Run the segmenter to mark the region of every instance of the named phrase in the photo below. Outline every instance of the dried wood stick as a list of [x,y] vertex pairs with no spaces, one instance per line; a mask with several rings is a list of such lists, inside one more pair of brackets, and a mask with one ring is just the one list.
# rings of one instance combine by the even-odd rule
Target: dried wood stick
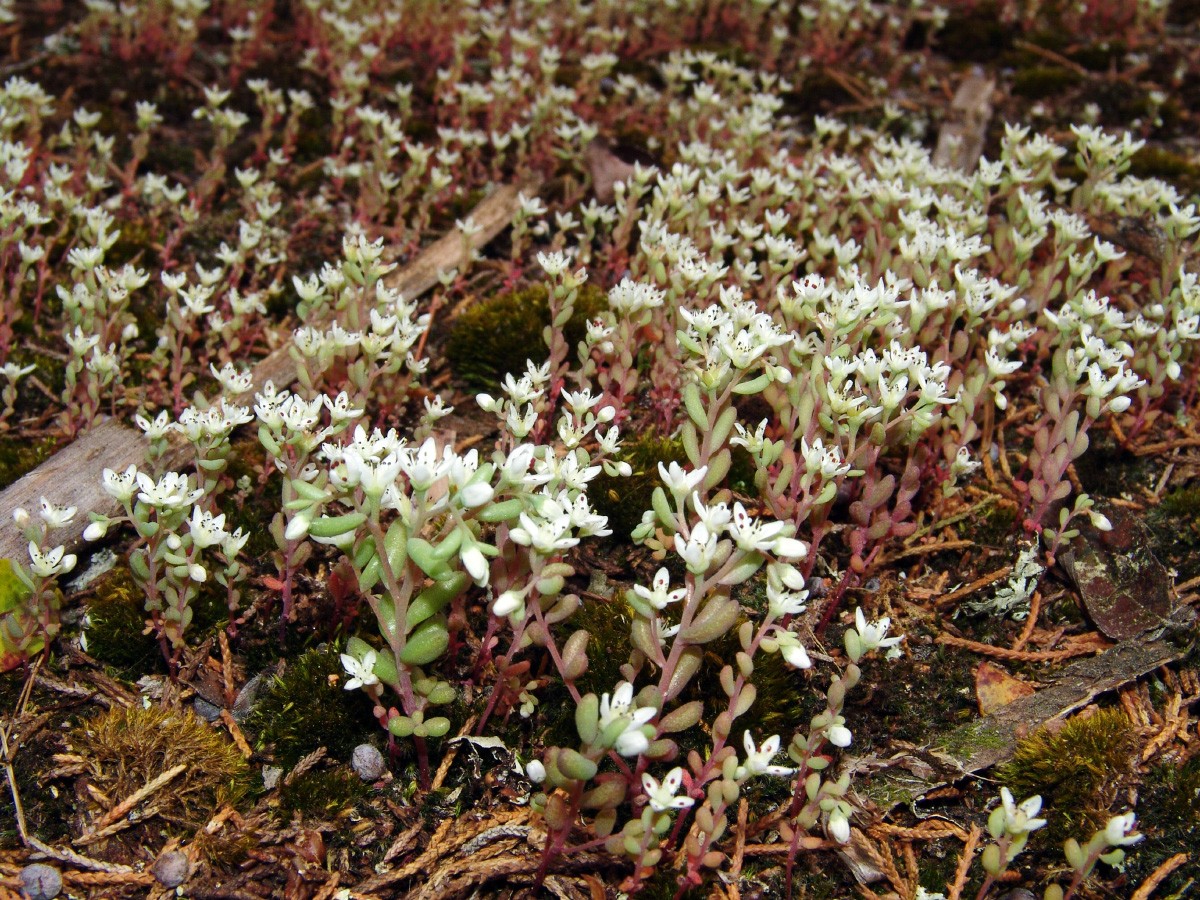
[[1177,853],[1161,864],[1133,894],[1131,900],[1149,900],[1155,889],[1176,869],[1188,861],[1189,857],[1186,853]]
[[[13,510],[20,508],[35,510],[43,496],[56,504],[77,507],[76,524],[54,532],[51,541],[72,547],[78,545],[88,511],[112,515],[119,511],[116,503],[102,488],[100,474],[105,467],[120,471],[143,462],[147,445],[143,434],[117,419],[107,419],[0,493],[0,559],[26,559],[26,545],[17,529],[10,527]],[[438,283],[438,275],[463,265],[464,238],[455,229],[423,250],[414,260],[384,279],[388,286],[410,299],[426,292]],[[469,238],[472,251],[487,244],[508,225],[519,207],[518,194],[535,192],[539,186],[537,181],[502,186],[470,213],[479,230]],[[294,364],[288,354],[288,340],[254,367],[253,389],[259,389],[269,380],[282,385],[293,381]],[[179,447],[169,451],[165,461],[169,468],[175,468],[188,458],[188,448]]]

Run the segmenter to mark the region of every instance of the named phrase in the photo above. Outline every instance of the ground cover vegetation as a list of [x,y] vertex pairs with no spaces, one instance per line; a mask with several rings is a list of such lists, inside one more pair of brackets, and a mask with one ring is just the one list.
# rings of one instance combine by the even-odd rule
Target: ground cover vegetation
[[0,888],[28,896],[367,897],[1184,897],[1196,892],[1200,783],[1194,605],[1200,580],[1200,215],[1196,208],[1200,8],[1165,0],[616,2],[109,0],[0,0],[0,418],[0,489],[39,484],[35,502],[0,509],[16,550],[0,561],[0,685],[6,813],[0,837]]

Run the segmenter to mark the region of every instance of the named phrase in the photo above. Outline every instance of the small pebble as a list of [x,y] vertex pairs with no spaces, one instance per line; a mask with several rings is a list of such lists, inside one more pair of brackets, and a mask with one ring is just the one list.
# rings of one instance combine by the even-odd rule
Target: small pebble
[[196,715],[208,722],[213,722],[220,718],[221,708],[197,696],[193,701],[193,708]]
[[51,900],[59,895],[62,889],[62,879],[58,870],[51,866],[40,863],[34,863],[23,868],[20,875],[22,894],[28,900]]
[[185,882],[190,875],[190,863],[186,855],[180,851],[169,851],[161,855],[150,868],[151,873],[165,888],[176,888]]
[[375,781],[382,777],[387,769],[385,761],[380,751],[373,745],[364,743],[355,747],[352,754],[351,766],[356,774],[365,782]]
[[871,577],[865,582],[864,587],[866,591],[874,593],[879,591],[881,584],[879,577]]

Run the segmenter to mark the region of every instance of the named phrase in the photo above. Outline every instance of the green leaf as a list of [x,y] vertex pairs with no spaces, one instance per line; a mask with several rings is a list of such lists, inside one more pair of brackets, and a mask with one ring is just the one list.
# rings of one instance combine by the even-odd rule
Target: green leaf
[[7,559],[0,559],[0,615],[8,613],[17,608],[24,599],[29,596],[31,592],[18,575],[12,563]]
[[425,665],[434,661],[443,654],[449,643],[449,635],[444,619],[440,617],[425,621],[410,635],[404,649],[400,655],[400,660],[410,666]]

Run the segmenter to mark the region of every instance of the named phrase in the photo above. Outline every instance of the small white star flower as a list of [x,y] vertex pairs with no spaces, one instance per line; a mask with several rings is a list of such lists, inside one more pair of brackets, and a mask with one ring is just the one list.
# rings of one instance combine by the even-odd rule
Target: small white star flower
[[771,760],[777,755],[780,749],[780,739],[779,735],[774,735],[765,740],[761,746],[756,745],[748,729],[744,734],[744,746],[746,753],[746,759],[742,766],[738,767],[743,777],[767,775],[780,776],[790,776],[796,770],[783,766],[770,764]]
[[641,728],[658,714],[653,707],[633,707],[633,685],[627,681],[618,684],[612,695],[603,694],[600,703],[599,727],[601,732],[605,732],[614,724],[619,724],[622,729],[613,741],[613,749],[622,756],[635,757],[649,749],[649,740]]
[[40,502],[39,515],[51,530],[63,527],[70,523],[77,511],[77,507],[60,507],[53,504],[43,497]]
[[1144,835],[1135,831],[1136,823],[1136,815],[1133,811],[1113,817],[1107,822],[1105,829],[1105,839],[1109,846],[1126,846],[1134,844],[1142,840]]
[[112,497],[122,504],[127,504],[132,498],[137,489],[137,479],[138,471],[136,465],[130,465],[122,474],[107,468],[103,470],[103,489]]
[[32,571],[40,577],[47,578],[70,572],[75,566],[77,559],[74,554],[65,554],[65,547],[61,545],[43,552],[32,540],[28,546]]
[[656,609],[661,610],[671,603],[679,602],[687,596],[687,588],[681,588],[674,590],[669,590],[669,573],[666,567],[661,567],[654,576],[651,589],[640,585],[634,585],[633,590],[636,595],[644,600]]
[[642,774],[642,784],[650,807],[658,812],[666,812],[670,810],[681,810],[693,807],[695,799],[686,796],[680,797],[675,796],[682,785],[683,768],[677,767],[670,771],[661,783],[647,772]]
[[362,687],[377,684],[378,680],[374,672],[377,655],[374,650],[368,650],[363,656],[361,660],[349,654],[344,653],[340,654],[340,659],[347,674],[351,676],[344,685],[344,690],[352,690]]

